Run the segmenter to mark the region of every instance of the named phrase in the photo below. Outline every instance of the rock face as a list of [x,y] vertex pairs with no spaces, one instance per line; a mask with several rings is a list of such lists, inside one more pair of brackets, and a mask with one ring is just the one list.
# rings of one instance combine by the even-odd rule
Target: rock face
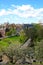
[[0,65],[4,65],[8,63],[10,61],[8,57],[6,56],[8,55],[2,55],[2,57],[0,57]]
[[26,58],[22,58],[18,60],[17,61],[15,64],[15,65],[24,64],[32,64],[30,60],[31,59],[24,57]]
[[29,46],[31,45],[31,39],[29,39],[24,43],[25,44],[21,46],[21,49],[25,49]]
[[3,55],[2,58],[3,62],[5,63],[9,62],[9,58],[5,55]]
[[22,63],[23,59],[20,59],[16,61],[18,62],[14,63],[18,65]]

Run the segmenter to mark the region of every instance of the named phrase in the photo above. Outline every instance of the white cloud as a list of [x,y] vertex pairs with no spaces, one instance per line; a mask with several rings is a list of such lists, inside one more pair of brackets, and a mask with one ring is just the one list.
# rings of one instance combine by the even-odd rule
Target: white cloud
[[0,11],[0,16],[6,15],[10,15],[10,14],[19,16],[20,17],[28,18],[31,17],[43,17],[43,8],[36,9],[30,5],[24,5],[20,6],[12,5],[12,8],[14,9],[7,9],[9,10],[3,9]]
[[19,6],[17,9],[24,11],[33,10],[33,9],[34,8],[29,5],[21,5],[23,6]]
[[4,16],[2,15],[6,14],[5,8],[4,10],[3,8],[0,12],[0,16]]
[[12,12],[10,10],[6,11],[7,10],[3,9],[0,11],[0,16],[7,15],[11,14]]

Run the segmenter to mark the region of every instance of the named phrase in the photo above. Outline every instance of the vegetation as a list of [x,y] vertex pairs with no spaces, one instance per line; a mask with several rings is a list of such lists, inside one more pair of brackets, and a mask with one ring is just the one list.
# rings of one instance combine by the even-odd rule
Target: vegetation
[[6,48],[7,47],[11,44],[18,44],[19,45],[20,44],[19,39],[19,37],[17,36],[12,36],[14,37],[6,38],[2,39],[0,42],[0,50],[2,48]]
[[[17,33],[16,28],[12,27],[9,29],[9,31],[6,32],[6,34],[8,36],[7,38],[0,39],[0,57],[1,55],[6,54],[9,58],[10,59],[10,62],[9,65],[11,64],[14,65],[15,64],[17,65],[17,63],[24,65],[26,64],[26,65],[35,65],[36,64],[36,65],[43,65],[43,25],[40,24],[32,24],[33,26],[32,27],[28,27],[28,26],[27,27],[20,30],[19,33]],[[26,49],[20,49],[21,45],[23,45],[26,41],[31,38],[31,42],[30,43],[31,43],[31,46],[29,46]],[[15,36],[11,36],[11,35],[15,35]],[[28,58],[28,61],[27,61]],[[15,34],[16,34],[16,35]],[[20,62],[20,63],[19,62]]]

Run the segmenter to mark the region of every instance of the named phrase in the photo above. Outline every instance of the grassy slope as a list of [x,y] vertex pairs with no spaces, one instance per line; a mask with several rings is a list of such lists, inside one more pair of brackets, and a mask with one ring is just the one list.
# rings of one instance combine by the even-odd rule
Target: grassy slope
[[11,44],[18,44],[19,45],[20,44],[19,37],[15,37],[17,36],[13,37],[7,38],[1,40],[0,43],[0,50],[2,48],[6,48],[7,47]]

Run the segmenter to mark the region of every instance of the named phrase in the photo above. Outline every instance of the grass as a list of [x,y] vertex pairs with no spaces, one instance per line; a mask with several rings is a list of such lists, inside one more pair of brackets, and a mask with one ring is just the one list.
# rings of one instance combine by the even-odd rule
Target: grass
[[0,50],[2,48],[6,48],[7,47],[11,44],[19,44],[17,45],[21,44],[19,40],[20,39],[19,36],[13,36],[15,37],[5,38],[1,40],[0,41]]

